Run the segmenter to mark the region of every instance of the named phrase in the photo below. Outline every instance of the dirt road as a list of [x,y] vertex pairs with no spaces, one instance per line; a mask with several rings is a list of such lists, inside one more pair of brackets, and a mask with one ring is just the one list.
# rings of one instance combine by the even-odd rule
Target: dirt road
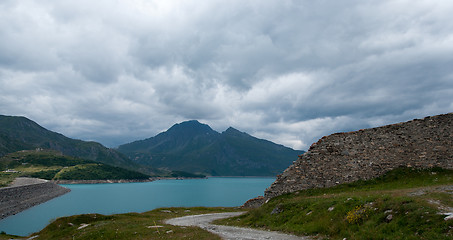
[[260,239],[291,240],[299,240],[303,239],[307,240],[312,238],[306,237],[301,237],[275,232],[265,231],[246,228],[235,227],[229,226],[224,226],[211,224],[212,221],[219,219],[231,217],[236,216],[243,214],[243,212],[230,212],[226,213],[218,213],[210,214],[194,215],[170,219],[166,221],[166,224],[169,224],[177,226],[197,226],[208,231],[218,235],[224,239],[231,240],[255,240]]

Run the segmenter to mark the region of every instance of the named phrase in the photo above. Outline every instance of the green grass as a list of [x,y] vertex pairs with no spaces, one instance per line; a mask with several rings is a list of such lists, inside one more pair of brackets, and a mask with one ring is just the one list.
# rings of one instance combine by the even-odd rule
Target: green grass
[[[38,235],[37,240],[41,239],[50,240],[56,239],[60,240],[70,240],[75,239],[80,240],[84,239],[88,240],[103,239],[192,239],[196,240],[209,239],[219,239],[221,238],[197,227],[180,227],[164,224],[163,220],[180,216],[218,212],[225,212],[238,211],[238,208],[213,208],[195,207],[193,208],[163,208],[143,213],[132,213],[111,215],[107,216],[99,214],[86,214],[59,218],[37,233],[30,235],[34,236]],[[0,235],[0,239],[9,239],[7,235]],[[86,228],[78,229],[85,224],[89,224]]]
[[400,168],[393,170],[380,177],[365,181],[361,180],[350,183],[337,185],[337,186],[329,188],[322,188],[310,189],[298,192],[298,194],[305,196],[316,196],[322,194],[334,194],[354,192],[393,190],[400,189],[404,189],[428,186],[450,184],[452,183],[453,171],[445,169],[439,168],[425,169]]
[[[257,209],[250,210],[247,214],[239,217],[218,221],[218,223],[275,230],[301,235],[321,236],[332,239],[453,239],[453,220],[445,221],[443,215],[439,215],[439,205],[431,203],[436,201],[444,206],[453,207],[453,201],[452,192],[444,191],[435,186],[453,185],[453,171],[441,169],[417,170],[404,168],[394,170],[379,178],[370,180],[341,185],[331,188],[306,190],[277,197]],[[420,194],[410,194],[413,192],[420,192]],[[386,218],[392,216],[391,220]]]
[[10,173],[0,172],[0,187],[4,187],[9,185],[15,178],[20,176],[20,174],[18,173]]

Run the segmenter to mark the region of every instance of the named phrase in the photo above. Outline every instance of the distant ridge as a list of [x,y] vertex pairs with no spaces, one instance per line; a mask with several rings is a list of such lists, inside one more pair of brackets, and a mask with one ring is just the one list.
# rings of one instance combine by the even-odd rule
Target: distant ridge
[[292,163],[303,151],[299,151],[261,139],[256,138],[231,127],[221,133],[215,131],[210,127],[195,120],[191,120],[174,125],[168,130],[148,139],[141,140],[119,146],[118,151],[125,154],[136,163],[170,170],[191,172],[215,176],[274,176],[280,173]]

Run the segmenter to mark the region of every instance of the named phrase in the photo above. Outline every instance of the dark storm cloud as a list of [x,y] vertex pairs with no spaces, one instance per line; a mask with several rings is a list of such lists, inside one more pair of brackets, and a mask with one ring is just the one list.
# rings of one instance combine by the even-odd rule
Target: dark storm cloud
[[453,111],[453,38],[452,3],[445,1],[206,1],[27,1],[0,1],[0,109],[2,114],[25,115],[51,129],[76,138],[99,141],[110,146],[152,136],[178,122],[190,119],[199,119],[221,132],[231,126],[254,135],[297,148],[305,149],[320,137],[338,131],[348,131]]

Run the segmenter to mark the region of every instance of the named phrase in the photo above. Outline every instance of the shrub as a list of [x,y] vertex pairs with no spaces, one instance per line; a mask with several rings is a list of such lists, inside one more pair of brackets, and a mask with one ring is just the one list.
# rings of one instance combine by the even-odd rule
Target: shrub
[[362,222],[366,219],[367,219],[371,211],[371,209],[370,208],[366,206],[360,205],[361,206],[357,206],[352,210],[347,213],[346,219],[348,222],[349,223],[354,224],[358,224]]

